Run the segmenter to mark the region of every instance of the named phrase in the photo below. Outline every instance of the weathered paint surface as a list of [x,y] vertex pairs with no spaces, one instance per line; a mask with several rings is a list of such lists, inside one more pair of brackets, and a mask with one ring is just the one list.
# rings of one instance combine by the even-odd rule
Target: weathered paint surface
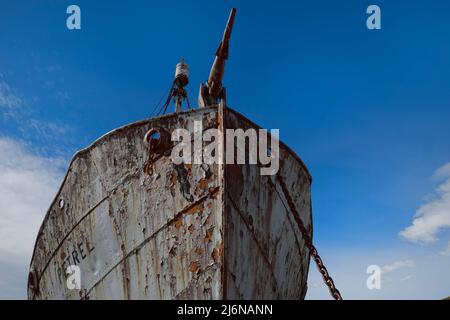
[[[226,180],[224,224],[225,228],[227,281],[225,286],[227,299],[303,299],[306,293],[306,286],[309,263],[309,251],[305,246],[298,228],[290,212],[289,207],[281,189],[277,184],[277,177],[260,175],[260,167],[256,165],[241,165],[235,164],[226,166],[225,172]],[[285,145],[280,145],[280,168],[278,173],[288,186],[305,226],[312,236],[312,230],[310,190],[311,179],[303,163]],[[235,112],[228,111],[225,119],[226,127],[234,129],[240,128],[244,130],[258,127]]]
[[[30,299],[147,299],[304,298],[309,258],[298,230],[290,216],[281,189],[277,187],[275,178],[260,176],[257,165],[175,165],[169,158],[171,146],[168,142],[151,162],[152,172],[143,171],[149,154],[142,139],[151,128],[162,128],[170,133],[174,128],[186,128],[193,134],[195,120],[203,120],[203,130],[214,127],[223,130],[225,126],[246,128],[254,125],[230,109],[205,108],[179,114],[175,114],[140,122],[112,131],[75,155],[64,181],[44,220],[38,235],[30,268],[28,295]],[[280,174],[291,188],[293,196],[306,226],[311,230],[310,178],[303,164],[286,146],[282,145]],[[66,284],[65,267],[76,264],[81,270],[81,290],[69,290]]]

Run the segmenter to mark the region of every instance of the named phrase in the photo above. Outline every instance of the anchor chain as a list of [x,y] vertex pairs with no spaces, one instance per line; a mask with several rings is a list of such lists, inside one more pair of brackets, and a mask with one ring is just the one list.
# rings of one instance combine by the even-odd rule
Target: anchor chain
[[311,239],[306,228],[300,218],[300,216],[292,199],[289,194],[288,189],[282,178],[278,174],[277,179],[280,184],[289,206],[293,214],[295,220],[301,232],[304,241],[309,250],[310,254],[314,260],[323,279],[328,288],[331,295],[335,300],[342,300],[342,297],[339,291],[336,287],[333,280],[319,255],[317,250],[313,244]]

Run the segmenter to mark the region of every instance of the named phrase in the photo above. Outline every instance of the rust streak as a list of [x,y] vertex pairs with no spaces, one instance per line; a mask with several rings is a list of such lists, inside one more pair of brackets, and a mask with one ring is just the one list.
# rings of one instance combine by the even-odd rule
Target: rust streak
[[206,200],[207,198],[212,197],[218,192],[219,188],[220,187],[216,187],[212,192],[206,195],[198,200],[194,203],[188,206],[179,212],[178,212],[176,216],[166,223],[136,246],[125,255],[115,264],[87,291],[86,295],[89,295],[96,286],[102,281],[116,268],[125,260],[129,258],[131,255],[136,253],[157,235],[163,230],[172,224],[184,214],[192,207],[197,205],[202,202]]
[[188,214],[192,214],[190,215],[201,212],[204,210],[204,206],[203,202],[198,202],[200,203],[195,203],[188,208],[186,212]]
[[195,273],[199,271],[200,269],[200,265],[198,261],[192,261],[189,266],[189,269],[188,270],[193,273]]
[[250,226],[250,224],[249,219],[246,218],[237,206],[233,199],[232,198],[228,191],[227,193],[228,199],[229,199],[233,206],[233,207],[238,213],[245,225],[246,225],[247,229],[251,235],[259,250],[263,259],[267,264],[275,282],[276,284],[276,279],[275,275],[273,271],[273,268],[268,257],[267,256],[266,252],[265,252],[257,239],[255,234],[254,234],[253,230]]
[[[190,280],[185,289],[184,289],[177,294],[176,295],[174,299],[177,299],[187,291],[191,288],[192,284],[197,284],[196,280],[193,278],[194,279]],[[213,271],[217,268],[218,264],[213,264],[206,267],[206,268],[197,273],[197,277],[199,277],[203,275],[205,273],[211,270]]]
[[[39,273],[37,281],[38,285],[42,276],[59,250],[63,244],[74,230],[78,226],[97,208],[105,201],[124,183],[129,179],[137,174],[137,170],[125,176],[120,179],[120,183],[116,186],[109,192],[107,196],[102,199],[95,205],[84,214],[77,223],[75,223],[69,231],[63,238],[56,248],[50,256],[43,269]],[[34,252],[33,255],[34,258]]]
[[201,180],[200,178],[198,185],[200,189],[205,190],[207,189],[209,181],[207,180],[209,179],[203,178]]
[[174,223],[175,226],[178,230],[183,224],[183,223],[181,218],[179,218],[175,220]]
[[276,187],[276,185],[272,182],[270,178],[269,177],[268,181],[271,186],[275,191],[277,194],[277,195],[281,201],[282,204],[285,209],[286,216],[289,222],[294,234],[295,242],[300,253],[302,253],[302,249],[298,236],[299,232],[296,231],[290,214],[289,213],[290,211],[285,203],[284,199],[281,195]]

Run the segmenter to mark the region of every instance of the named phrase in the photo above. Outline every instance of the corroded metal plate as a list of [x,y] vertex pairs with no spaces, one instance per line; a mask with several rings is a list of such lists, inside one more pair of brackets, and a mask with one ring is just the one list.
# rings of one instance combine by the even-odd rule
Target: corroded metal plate
[[[202,121],[203,129],[216,128],[222,131],[226,128],[258,128],[254,124],[229,108],[203,108],[134,123],[110,132],[74,156],[66,176],[40,228],[30,268],[28,295],[30,299],[253,299],[261,298],[298,299],[305,296],[309,256],[275,176],[260,176],[258,165],[186,164],[175,165],[170,158],[171,145],[152,161],[151,173],[143,171],[149,154],[142,139],[151,128],[163,128],[168,132],[181,127],[194,133],[194,121]],[[311,178],[302,162],[286,145],[280,144],[280,169],[278,173],[290,188],[292,197],[308,230],[312,233],[310,190]],[[65,271],[70,264],[80,267],[80,289],[68,289]]]

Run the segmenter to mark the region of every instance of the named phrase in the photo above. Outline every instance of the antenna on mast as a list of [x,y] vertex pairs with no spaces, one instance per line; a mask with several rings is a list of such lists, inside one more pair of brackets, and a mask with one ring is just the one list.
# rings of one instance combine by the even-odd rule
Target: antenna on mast
[[181,112],[181,109],[183,100],[185,100],[189,109],[190,105],[187,93],[185,87],[189,82],[189,66],[185,63],[183,57],[176,66],[175,74],[175,78],[169,91],[166,101],[164,105],[163,113],[166,113],[167,108],[173,98],[175,105],[175,113]]
[[224,86],[222,86],[222,80],[225,68],[225,63],[228,58],[229,41],[230,39],[236,13],[236,9],[232,7],[222,40],[216,52],[216,56],[214,61],[206,84],[201,83],[200,87],[198,101],[199,108],[221,104],[226,107],[226,91]]

